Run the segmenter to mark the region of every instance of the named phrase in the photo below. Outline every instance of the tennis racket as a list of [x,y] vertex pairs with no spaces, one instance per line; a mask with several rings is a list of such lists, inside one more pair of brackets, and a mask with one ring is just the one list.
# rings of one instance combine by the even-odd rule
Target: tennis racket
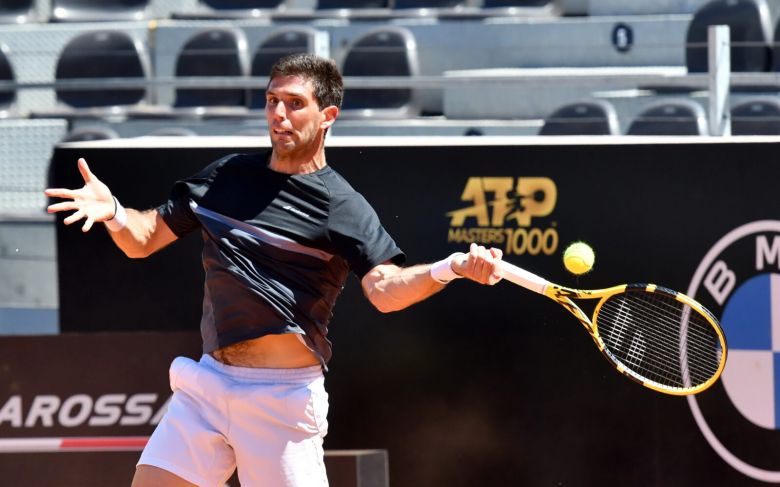
[[[684,294],[652,284],[628,284],[597,290],[578,290],[557,285],[503,260],[504,279],[550,298],[562,305],[582,323],[606,359],[620,372],[644,386],[659,392],[675,395],[687,395],[700,393],[714,384],[724,369],[727,353],[725,337],[716,318],[703,306]],[[571,299],[598,299],[591,319]]]

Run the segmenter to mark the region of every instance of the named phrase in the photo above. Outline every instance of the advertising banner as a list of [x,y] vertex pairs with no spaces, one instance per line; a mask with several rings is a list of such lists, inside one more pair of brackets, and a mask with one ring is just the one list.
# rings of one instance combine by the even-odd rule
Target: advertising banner
[[[375,145],[331,142],[327,161],[372,203],[386,228],[407,254],[409,264],[436,261],[475,242],[502,249],[505,259],[555,282],[572,287],[593,289],[634,282],[649,282],[676,289],[701,301],[721,320],[731,349],[724,378],[703,394],[688,398],[663,395],[641,387],[615,371],[603,358],[582,326],[556,303],[504,281],[492,288],[458,280],[430,299],[397,313],[380,314],[363,296],[357,279],[351,278],[336,307],[329,335],[335,347],[326,382],[330,395],[330,431],[325,448],[381,448],[389,451],[390,482],[398,486],[566,485],[757,485],[780,481],[780,397],[778,390],[780,339],[780,206],[777,199],[780,169],[771,159],[780,143],[771,141],[612,143],[477,143],[424,141],[397,145],[390,138]],[[130,260],[114,247],[103,228],[83,234],[77,226],[63,227],[59,218],[58,241],[61,330],[65,332],[198,332],[203,281],[199,235],[189,236],[145,260]],[[85,156],[94,171],[127,207],[146,209],[162,203],[174,181],[229,153],[261,151],[263,147],[157,147],[61,146],[55,153],[52,169],[53,186],[80,187],[76,158]],[[89,370],[71,375],[68,360],[46,364],[62,373],[59,409],[55,416],[7,405],[12,395],[0,397],[0,432],[15,431],[9,421],[42,423],[45,418],[74,418],[80,382],[89,378]],[[121,413],[94,413],[100,396],[89,396],[94,411],[84,421],[139,420],[138,407],[147,406],[154,416],[157,406],[133,395],[148,392],[119,384],[104,394],[124,394],[122,401],[101,404]],[[564,269],[560,255],[569,242],[586,240],[597,252],[593,271],[577,278]],[[139,345],[139,362],[150,358],[151,352]],[[130,378],[154,372],[142,368],[127,373]],[[95,356],[94,373],[108,367]]]

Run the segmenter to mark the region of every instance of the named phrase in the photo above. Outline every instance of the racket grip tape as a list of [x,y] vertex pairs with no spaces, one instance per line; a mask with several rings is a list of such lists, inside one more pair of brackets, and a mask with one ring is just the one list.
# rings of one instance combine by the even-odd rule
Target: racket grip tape
[[543,294],[549,282],[545,279],[510,263],[505,261],[501,261],[501,266],[504,272],[504,279],[532,291]]

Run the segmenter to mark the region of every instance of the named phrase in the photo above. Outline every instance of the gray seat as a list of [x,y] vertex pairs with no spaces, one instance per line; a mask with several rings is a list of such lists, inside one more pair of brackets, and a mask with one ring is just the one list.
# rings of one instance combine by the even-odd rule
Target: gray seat
[[772,66],[772,42],[777,15],[776,3],[765,0],[713,0],[696,11],[689,26],[686,37],[686,63],[689,72],[708,72],[708,27],[714,25],[726,25],[730,28],[731,56],[731,70],[737,72],[762,72],[770,70]]
[[[145,46],[127,33],[120,31],[103,30],[84,33],[76,37],[66,44],[59,56],[56,68],[55,78],[57,82],[79,79],[89,79],[122,78],[131,81],[143,81],[148,79],[150,68]],[[76,89],[72,86],[59,86],[55,89],[57,100],[73,108],[83,108],[125,106],[131,106],[144,102],[147,98],[147,88],[143,86],[130,88],[114,87]]]
[[[270,73],[271,68],[276,61],[282,57],[296,53],[315,53],[320,55],[327,56],[326,52],[318,52],[327,49],[327,34],[306,26],[292,26],[279,29],[271,33],[260,43],[252,59],[251,72],[251,77],[267,77]],[[265,104],[265,89],[250,90],[248,104],[250,109],[261,109]]]
[[[226,28],[214,28],[197,33],[188,40],[182,48],[176,60],[175,78],[200,77],[246,77],[248,73],[248,56],[245,38],[239,30]],[[247,90],[243,88],[180,88],[176,88],[173,106],[177,108],[210,107],[245,107]]]
[[731,126],[733,135],[780,135],[780,101],[776,98],[757,98],[759,99],[745,101],[734,106],[731,111]]
[[17,24],[31,22],[37,20],[35,12],[35,4],[34,0],[2,0],[0,3],[0,23],[10,23]]
[[701,105],[689,99],[680,99],[678,100],[664,100],[650,106],[640,113],[630,125],[626,135],[671,136],[695,136],[707,134],[707,122],[705,113]]
[[[408,30],[398,27],[380,27],[369,31],[354,40],[347,49],[342,66],[342,74],[346,77],[410,77],[419,75],[419,70],[416,43],[414,38]],[[374,115],[388,117],[401,117],[416,116],[420,114],[420,104],[418,95],[413,88],[362,88],[350,87],[345,90],[342,112],[347,116]]]
[[546,118],[544,124],[540,130],[539,135],[553,136],[572,135],[620,135],[618,120],[615,109],[610,103],[604,100],[584,100],[563,105]]
[[148,11],[150,0],[52,0],[51,9],[51,21],[73,21],[77,22],[96,21],[142,20],[148,17]]

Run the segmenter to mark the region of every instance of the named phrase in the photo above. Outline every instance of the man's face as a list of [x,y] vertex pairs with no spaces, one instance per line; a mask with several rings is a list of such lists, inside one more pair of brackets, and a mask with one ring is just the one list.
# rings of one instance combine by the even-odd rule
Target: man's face
[[297,154],[304,154],[318,144],[320,131],[325,129],[328,124],[326,114],[321,110],[314,96],[312,82],[297,76],[275,77],[267,87],[265,112],[272,145],[275,152],[282,156],[293,156]]

